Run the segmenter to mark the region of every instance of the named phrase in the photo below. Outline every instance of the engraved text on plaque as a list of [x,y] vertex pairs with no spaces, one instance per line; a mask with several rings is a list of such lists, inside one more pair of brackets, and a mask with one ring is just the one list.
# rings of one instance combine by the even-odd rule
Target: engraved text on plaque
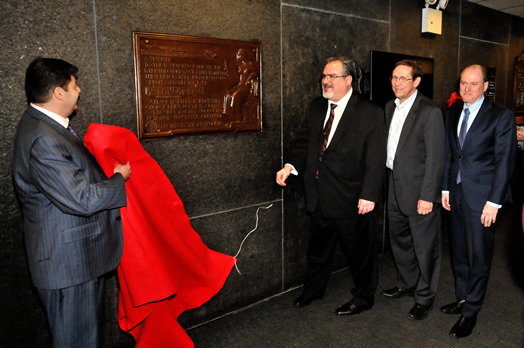
[[206,38],[187,36],[140,32],[133,32],[133,44],[135,71],[135,94],[137,113],[137,130],[139,139],[151,139],[169,137],[175,135],[232,132],[261,131],[262,119],[261,111],[262,105],[260,43],[256,42]]

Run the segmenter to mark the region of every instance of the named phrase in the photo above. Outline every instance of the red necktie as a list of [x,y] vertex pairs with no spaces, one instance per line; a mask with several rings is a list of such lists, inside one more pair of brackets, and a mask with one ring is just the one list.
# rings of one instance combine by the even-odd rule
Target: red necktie
[[335,114],[334,115],[334,110],[337,106],[337,104],[331,104],[330,116],[324,128],[324,137],[322,145],[322,153],[326,150],[333,122]]

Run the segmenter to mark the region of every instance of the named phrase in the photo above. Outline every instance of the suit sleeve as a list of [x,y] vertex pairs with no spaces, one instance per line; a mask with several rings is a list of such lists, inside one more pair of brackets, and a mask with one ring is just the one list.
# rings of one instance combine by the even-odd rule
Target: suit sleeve
[[89,216],[103,210],[121,207],[126,205],[125,182],[122,175],[116,174],[110,178],[97,183],[91,183],[83,170],[73,160],[70,148],[52,136],[40,136],[33,141],[30,154],[30,170],[36,187],[63,213],[81,216]]
[[442,114],[439,108],[433,107],[429,113],[424,126],[424,142],[426,153],[424,179],[420,194],[420,199],[429,202],[441,202],[442,179],[446,163],[445,136],[445,129]]
[[386,144],[385,123],[384,114],[381,108],[372,108],[372,117],[366,121],[371,127],[370,131],[365,141],[366,141],[364,148],[365,154],[365,173],[361,193],[359,198],[375,202],[376,203],[379,201],[382,190],[385,172],[386,154]]
[[501,205],[505,202],[508,185],[513,172],[517,139],[516,138],[516,124],[514,115],[512,111],[505,109],[496,126],[495,133],[494,159],[495,163],[495,171],[488,201]]

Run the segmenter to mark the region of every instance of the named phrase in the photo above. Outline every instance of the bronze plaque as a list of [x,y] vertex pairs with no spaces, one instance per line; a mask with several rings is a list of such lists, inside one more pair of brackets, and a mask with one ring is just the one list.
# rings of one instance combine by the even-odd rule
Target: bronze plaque
[[515,114],[524,114],[524,49],[521,54],[516,57],[514,63],[514,77],[513,106],[513,110]]
[[137,128],[138,138],[143,140],[162,138],[179,135],[232,132],[262,131],[261,47],[259,42],[244,41],[142,32],[133,32],[133,43]]

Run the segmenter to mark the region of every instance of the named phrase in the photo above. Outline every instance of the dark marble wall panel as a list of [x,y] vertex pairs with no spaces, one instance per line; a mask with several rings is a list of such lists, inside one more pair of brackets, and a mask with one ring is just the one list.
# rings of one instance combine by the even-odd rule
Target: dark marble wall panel
[[24,80],[25,70],[31,61],[38,56],[58,58],[66,60],[80,68],[79,77],[79,83],[82,88],[85,86],[87,90],[82,93],[82,107],[74,121],[80,128],[98,118],[98,106],[97,81],[92,9],[92,3],[88,0],[79,1],[72,4],[68,1],[63,0],[53,1],[49,0],[39,1],[20,2],[10,1],[1,1],[0,6],[2,17],[0,24],[0,44],[2,48],[2,58],[0,66],[0,130],[2,139],[7,139],[0,142],[0,179],[2,188],[10,186],[10,160],[12,149],[12,141],[19,118],[27,107],[24,89]]
[[256,40],[262,43],[263,118],[263,133],[223,134],[200,136],[183,136],[170,139],[143,143],[144,147],[158,162],[175,185],[189,215],[199,215],[280,198],[280,190],[274,182],[274,173],[280,164],[280,62],[279,21],[280,7],[278,1],[251,1],[241,6],[233,0],[182,2],[159,1],[153,6],[141,1],[97,1],[98,33],[99,37],[104,117],[104,123],[114,124],[135,130],[135,114],[132,45],[131,31],[146,31],[243,40]]
[[[388,50],[389,26],[385,22],[339,15],[291,6],[283,6],[282,19],[283,101],[283,135],[285,151],[291,142],[303,118],[309,102],[320,93],[319,77],[324,67],[326,58],[337,55],[346,55],[355,61],[357,65],[369,71],[370,65],[370,50]],[[295,286],[302,283],[305,266],[305,252],[309,236],[309,222],[305,212],[301,178],[292,177],[288,186],[284,189],[285,273],[285,287]],[[339,253],[334,268],[338,269],[346,265]],[[379,224],[377,234],[382,235],[383,224]]]
[[461,22],[460,34],[461,36],[503,44],[507,46],[509,39],[510,31],[511,15],[466,1],[461,1],[462,5],[460,24]]
[[286,0],[282,3],[286,5],[310,8],[325,12],[331,12],[342,15],[348,15],[357,17],[361,17],[369,19],[376,19],[385,21],[389,21],[390,9],[390,0],[368,0],[370,1],[352,0],[341,1],[335,0]]
[[496,80],[495,101],[504,105],[505,101],[507,88],[507,83],[508,51],[508,47],[504,45],[495,44],[483,41],[472,40],[465,38],[461,38],[460,42],[459,65],[460,70],[469,65],[474,64],[479,64],[490,67],[496,67]]
[[442,13],[442,35],[421,32],[422,12],[423,4],[415,2],[405,2],[395,2],[395,6],[392,6],[391,35],[391,52],[433,58],[435,63],[434,80],[434,91],[433,100],[445,112],[446,103],[450,95],[457,87],[457,61],[459,33],[460,7],[460,2],[451,2]]
[[282,15],[283,95],[284,135],[284,143],[291,138],[299,125],[310,101],[321,93],[319,78],[322,73],[326,58],[337,55],[346,55],[355,61],[356,65],[362,67],[365,71],[370,71],[370,50],[388,50],[389,28],[387,23],[314,11],[292,7],[284,6]]
[[[203,242],[211,249],[233,256],[239,252],[237,264],[240,274],[234,266],[231,273],[222,290],[210,301],[199,308],[182,314],[179,321],[185,328],[190,327],[209,319],[211,314],[215,317],[249,305],[281,292],[282,285],[282,205],[280,201],[274,203],[270,209],[259,209],[258,218],[258,228],[247,236],[256,227],[256,213],[259,207],[268,207],[271,203],[266,203],[220,214],[192,219],[191,223],[193,227],[202,237]],[[240,245],[245,237],[245,240],[240,251]]]

